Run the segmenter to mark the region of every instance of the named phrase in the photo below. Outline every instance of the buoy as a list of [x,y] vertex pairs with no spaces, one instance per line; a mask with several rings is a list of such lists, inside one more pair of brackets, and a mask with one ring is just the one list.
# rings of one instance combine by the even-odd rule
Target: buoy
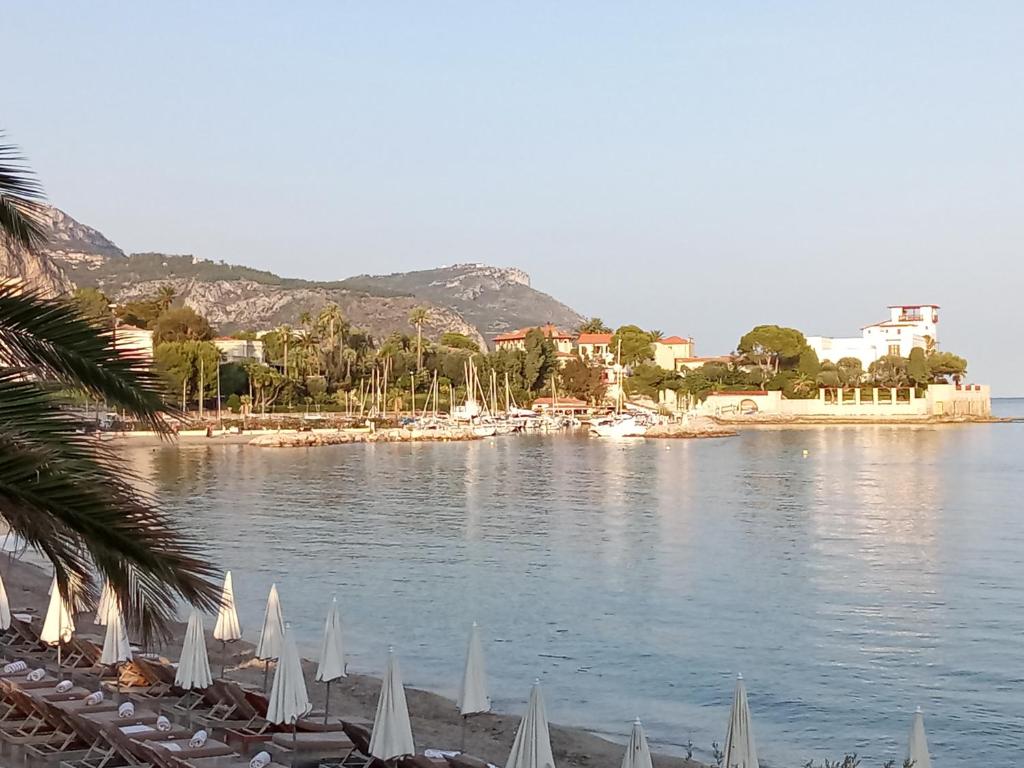
[[805,448],[802,452],[802,454],[805,458],[806,457],[809,455],[809,451],[806,449]]

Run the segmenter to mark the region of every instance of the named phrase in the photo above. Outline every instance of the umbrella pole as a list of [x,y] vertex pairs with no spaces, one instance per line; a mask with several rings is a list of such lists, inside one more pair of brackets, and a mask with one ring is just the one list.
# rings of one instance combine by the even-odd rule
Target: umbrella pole
[[221,677],[223,678],[225,677],[226,659],[226,640],[222,640],[222,664]]
[[461,733],[460,748],[460,752],[465,752],[466,744],[467,716],[463,715],[461,719]]
[[331,681],[329,679],[326,683],[326,695],[325,700],[324,721],[325,726],[328,721],[328,717],[330,698],[330,685]]
[[265,667],[263,683],[263,692],[266,693],[267,691],[268,680],[269,668],[269,658],[265,660]]

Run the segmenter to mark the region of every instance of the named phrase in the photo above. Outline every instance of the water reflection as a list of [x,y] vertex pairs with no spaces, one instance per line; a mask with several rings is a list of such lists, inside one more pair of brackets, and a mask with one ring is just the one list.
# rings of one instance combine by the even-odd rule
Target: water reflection
[[313,654],[327,599],[335,590],[343,607],[355,669],[378,671],[384,644],[397,645],[411,681],[452,695],[459,676],[465,629],[480,620],[491,639],[489,667],[498,706],[518,705],[524,680],[544,677],[551,718],[622,736],[631,717],[642,715],[656,744],[679,746],[691,737],[700,750],[722,739],[733,674],[744,671],[764,753],[771,764],[796,763],[857,749],[869,763],[898,752],[907,713],[919,702],[929,710],[930,739],[946,765],[1010,762],[1009,729],[1024,713],[1020,691],[1024,624],[1024,525],[1018,511],[1024,424],[952,430],[879,427],[755,431],[730,440],[661,443],[537,437],[496,439],[467,444],[337,446],[306,451],[262,451],[226,446],[128,451],[134,467],[187,526],[211,542],[217,561],[234,570],[243,624],[254,635],[271,581],[277,581],[287,616]]

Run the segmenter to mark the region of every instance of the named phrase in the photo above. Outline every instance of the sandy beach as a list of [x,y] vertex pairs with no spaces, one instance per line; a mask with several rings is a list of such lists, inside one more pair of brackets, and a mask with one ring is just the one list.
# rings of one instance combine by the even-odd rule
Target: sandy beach
[[[459,749],[463,725],[454,702],[436,694],[406,686],[406,690],[415,742],[419,751],[430,748]],[[582,730],[551,725],[552,751],[558,766],[615,768],[620,765],[624,747]],[[465,751],[500,766],[505,764],[520,719],[518,715],[492,713],[470,717],[467,728]],[[50,576],[39,566],[3,557],[0,566],[13,612],[45,613]],[[374,676],[352,674],[332,684],[330,713],[334,715],[373,721],[381,680]],[[253,644],[242,641],[228,646],[226,677],[257,688],[263,686],[263,663],[253,658]],[[303,664],[309,694],[315,709],[324,707],[325,685],[313,682],[316,664],[305,658]],[[180,623],[174,626],[171,639],[150,649],[172,660],[177,660],[186,625]],[[704,768],[700,762],[655,753],[652,760],[657,768]],[[93,614],[82,614],[76,618],[77,633],[102,643],[101,627],[93,624]],[[211,637],[212,619],[206,619],[208,649],[212,669],[218,673],[222,662],[221,644]]]

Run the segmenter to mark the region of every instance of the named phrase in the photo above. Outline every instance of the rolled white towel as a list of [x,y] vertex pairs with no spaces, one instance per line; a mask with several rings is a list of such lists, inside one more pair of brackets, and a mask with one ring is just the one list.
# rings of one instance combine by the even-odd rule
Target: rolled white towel
[[165,716],[162,715],[157,718],[156,723],[156,730],[163,732],[167,732],[171,731],[172,727],[170,720]]
[[100,704],[104,699],[104,695],[102,691],[96,691],[91,693],[84,699],[86,706],[92,706]]
[[5,665],[3,669],[3,674],[13,674],[27,670],[27,665],[25,661],[21,660],[18,660]]
[[265,751],[261,751],[252,758],[249,764],[250,768],[265,768],[271,763],[271,755]]
[[121,719],[126,719],[134,717],[135,711],[134,703],[130,702],[123,702],[118,708],[118,717]]
[[59,694],[67,693],[69,691],[73,688],[73,682],[69,680],[61,680],[55,687],[55,691]]
[[189,742],[189,746],[193,748],[200,748],[204,746],[208,737],[207,730],[199,729],[192,737]]
[[162,742],[155,742],[162,746],[169,751],[178,752],[182,751],[180,745],[176,743],[172,742],[160,743]]
[[45,676],[46,672],[43,668],[37,668],[28,673],[26,677],[28,681],[33,682],[38,682],[42,680]]

